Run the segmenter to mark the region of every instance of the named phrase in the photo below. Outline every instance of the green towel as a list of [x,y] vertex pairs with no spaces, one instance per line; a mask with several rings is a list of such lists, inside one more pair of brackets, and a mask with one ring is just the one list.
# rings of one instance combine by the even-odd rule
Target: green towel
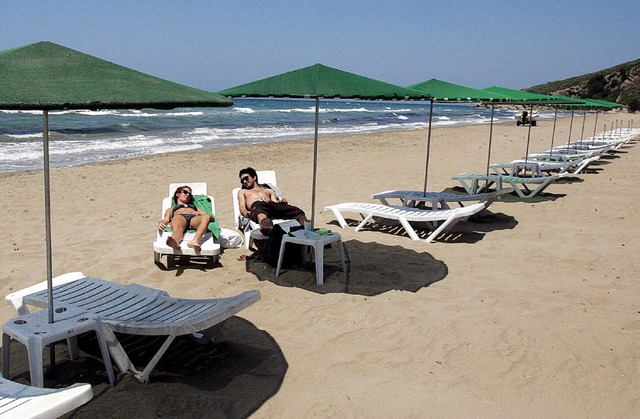
[[[212,212],[212,204],[210,198],[206,195],[193,195],[193,202],[198,209],[202,210],[213,217],[213,221],[208,224],[208,230],[211,231],[215,238],[220,238],[220,228],[217,219]],[[173,230],[168,226],[165,231],[171,232]],[[172,206],[176,205],[175,200],[176,199],[172,199]],[[195,229],[191,229],[187,231],[195,231]]]

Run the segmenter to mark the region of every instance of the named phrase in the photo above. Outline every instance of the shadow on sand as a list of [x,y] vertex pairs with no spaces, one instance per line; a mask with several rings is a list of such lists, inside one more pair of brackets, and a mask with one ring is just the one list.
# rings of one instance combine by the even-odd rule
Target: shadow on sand
[[[266,280],[282,286],[295,287],[322,294],[333,293],[341,293],[371,296],[394,290],[415,292],[445,278],[449,272],[446,264],[427,253],[429,246],[436,246],[442,243],[473,243],[482,239],[486,233],[497,230],[512,229],[518,224],[514,217],[500,213],[495,213],[485,210],[475,215],[465,222],[458,223],[451,232],[439,236],[436,244],[421,243],[424,247],[424,251],[420,252],[400,246],[391,246],[374,242],[367,243],[354,240],[344,241],[347,264],[347,272],[342,272],[337,244],[324,250],[324,285],[316,285],[314,266],[294,266],[282,270],[279,276],[275,278],[275,268],[260,259],[247,259],[245,268],[260,280]],[[382,241],[385,234],[404,236],[408,242],[409,237],[402,226],[397,223],[380,223],[368,228],[380,233]],[[417,223],[413,225],[420,238],[425,239],[430,232]],[[346,220],[354,225],[354,220]]]
[[[62,387],[78,382],[91,383],[95,397],[91,401],[65,417],[80,418],[115,417],[205,417],[210,418],[247,417],[278,391],[289,367],[278,345],[268,333],[258,329],[251,323],[239,317],[232,317],[223,324],[212,343],[200,344],[189,335],[176,338],[151,375],[149,382],[145,384],[139,382],[132,373],[117,374],[117,384],[113,387],[109,386],[97,343],[93,333],[82,335],[79,340],[81,358],[70,362],[66,343],[56,344],[57,378],[45,377],[45,387]],[[124,335],[117,335],[135,365],[144,366],[163,341],[165,337]],[[26,350],[23,345],[15,344],[11,346],[11,379],[29,385],[29,369]],[[47,361],[49,351],[45,350],[45,357]]]
[[398,290],[415,292],[445,278],[448,273],[445,263],[434,258],[426,252],[419,252],[399,246],[390,246],[378,243],[366,243],[355,240],[343,242],[345,248],[347,271],[342,273],[338,248],[336,244],[324,250],[324,285],[316,285],[315,267],[298,265],[283,269],[278,277],[275,277],[275,268],[260,259],[251,259],[246,261],[246,269],[260,280],[267,280],[281,286],[296,287],[321,294],[334,293],[343,293],[370,296],[376,295],[392,290]]

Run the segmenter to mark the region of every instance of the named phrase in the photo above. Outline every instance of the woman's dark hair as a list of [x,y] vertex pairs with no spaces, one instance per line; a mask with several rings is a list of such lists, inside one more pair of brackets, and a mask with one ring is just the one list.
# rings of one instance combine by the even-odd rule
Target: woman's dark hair
[[190,186],[186,185],[185,186],[181,186],[177,188],[173,195],[173,202],[174,206],[178,202],[177,195],[185,188],[187,188],[191,193],[189,196],[189,203],[192,203],[193,201],[193,196],[192,189]]

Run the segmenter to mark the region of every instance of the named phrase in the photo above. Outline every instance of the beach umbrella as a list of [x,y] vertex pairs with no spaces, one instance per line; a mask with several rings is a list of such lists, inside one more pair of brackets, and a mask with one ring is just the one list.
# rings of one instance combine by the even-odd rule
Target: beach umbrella
[[[562,105],[556,105],[556,108],[560,107],[571,110],[571,120],[569,133],[568,144],[570,143],[571,133],[573,122],[574,113],[576,109],[583,109],[583,118],[582,129],[580,139],[580,143],[582,143],[586,119],[586,114],[587,110],[596,109],[596,123],[597,125],[597,118],[598,114],[597,110],[609,107],[589,99],[574,98],[559,94],[556,94],[552,97],[567,101],[573,100],[576,103],[570,103]],[[551,151],[553,148],[553,140],[552,138]],[[594,136],[595,134],[595,128],[596,126],[594,123]]]
[[[520,91],[497,86],[493,86],[488,88],[482,89],[494,93],[499,93],[513,98],[514,102],[525,105],[530,105],[530,115],[533,115],[533,106],[544,106],[577,103],[576,99],[566,99],[556,98],[552,96],[542,94]],[[529,154],[529,150],[532,124],[530,122],[528,129],[525,156],[525,162],[527,159]]]
[[472,88],[440,80],[434,78],[426,81],[407,86],[407,87],[427,93],[432,96],[430,100],[430,106],[428,136],[426,151],[425,168],[425,175],[423,189],[423,195],[427,193],[428,170],[430,155],[431,137],[433,106],[434,102],[443,103],[482,102],[486,102],[491,104],[491,113],[490,132],[488,149],[487,172],[488,172],[494,115],[494,106],[496,102],[506,102],[512,100],[508,96],[498,93],[490,92]]
[[295,98],[304,98],[315,99],[314,157],[313,161],[311,222],[313,227],[315,219],[315,206],[318,138],[320,99],[324,98],[333,99],[390,100],[425,100],[430,97],[425,93],[359,75],[319,64],[309,66],[216,92],[222,95],[232,97]]
[[232,106],[232,101],[219,95],[165,80],[124,67],[51,42],[40,42],[0,51],[0,109],[17,110],[43,110],[43,144],[47,280],[49,292],[49,322],[54,322],[53,309],[51,232],[49,171],[49,149],[48,112],[52,110],[85,109],[133,109],[148,108],[169,109],[177,107],[207,107]]

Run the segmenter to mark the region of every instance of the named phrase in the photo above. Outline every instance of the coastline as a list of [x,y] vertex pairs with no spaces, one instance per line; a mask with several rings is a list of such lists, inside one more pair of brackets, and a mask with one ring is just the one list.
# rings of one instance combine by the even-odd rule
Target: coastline
[[[323,206],[341,202],[371,202],[371,194],[389,189],[422,189],[427,130],[416,130],[319,138],[316,225],[341,232],[350,260],[349,280],[360,287],[357,292],[344,292],[344,275],[335,271],[322,287],[315,286],[310,275],[303,276],[304,286],[284,286],[259,277],[237,258],[244,250],[225,250],[219,267],[205,271],[193,269],[163,271],[154,265],[151,246],[162,200],[170,182],[206,181],[222,226],[233,230],[232,189],[238,185],[237,174],[242,167],[276,170],[279,186],[289,201],[310,213],[313,139],[151,156],[51,170],[53,275],[74,271],[120,283],[137,283],[166,290],[172,297],[213,298],[258,288],[263,299],[238,315],[270,335],[285,356],[288,368],[276,393],[258,405],[253,417],[344,416],[458,417],[553,416],[632,416],[640,411],[637,348],[640,326],[637,304],[640,241],[635,228],[640,219],[636,194],[640,156],[637,146],[628,148],[594,172],[580,176],[581,181],[552,185],[548,190],[555,198],[538,202],[497,202],[491,206],[492,222],[460,225],[461,235],[450,242],[428,244],[412,241],[405,235],[372,230],[340,229]],[[3,295],[45,279],[42,170],[0,174],[0,180],[10,195],[0,203],[0,210],[15,226],[0,243],[0,276]],[[454,187],[453,174],[485,170],[489,125],[434,128],[429,169],[429,191]],[[507,162],[524,156],[528,128],[502,124],[494,126],[491,163]],[[546,120],[531,130],[530,153],[549,149],[553,121]],[[443,269],[443,276],[415,292],[409,290],[408,280],[430,275],[429,269]],[[562,117],[556,124],[555,144],[567,143],[570,120]],[[598,116],[599,127],[634,116],[614,113]],[[3,322],[15,315],[6,304],[0,310]],[[594,116],[588,116],[585,134],[593,132]],[[572,140],[578,140],[580,123],[574,121]],[[386,279],[397,288],[381,291]]]

